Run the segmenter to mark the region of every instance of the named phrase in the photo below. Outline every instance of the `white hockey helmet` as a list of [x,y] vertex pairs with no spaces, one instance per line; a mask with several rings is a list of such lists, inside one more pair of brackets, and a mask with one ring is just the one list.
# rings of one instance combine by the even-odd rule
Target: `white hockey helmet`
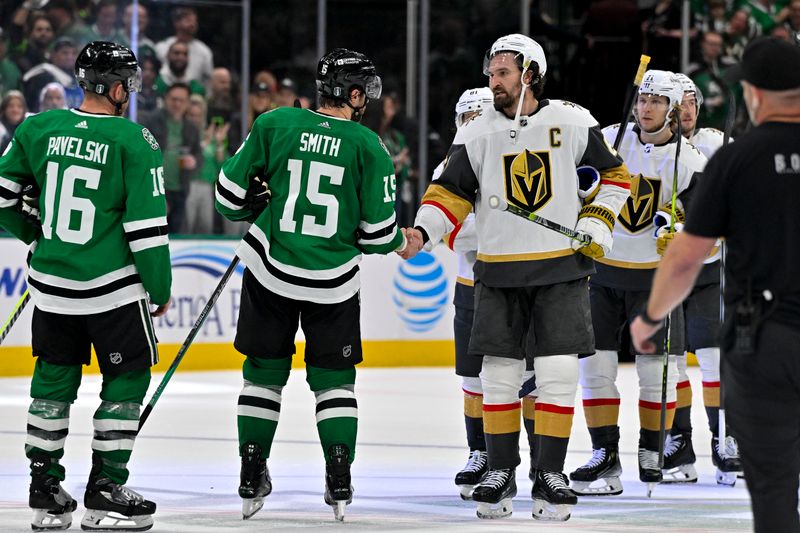
[[461,127],[463,123],[463,114],[470,112],[479,111],[493,106],[493,92],[487,87],[482,87],[467,90],[461,95],[455,107],[455,117],[456,127]]
[[669,108],[668,117],[672,116],[675,107],[681,104],[684,90],[680,81],[675,74],[669,71],[659,70],[649,70],[645,72],[643,80],[639,87],[638,94],[648,94],[662,96],[668,98]]
[[684,93],[689,92],[694,93],[698,109],[702,105],[703,101],[703,97],[702,93],[693,80],[686,75],[682,73],[676,73],[675,75],[679,81],[683,89]]
[[518,63],[521,69],[526,70],[530,68],[531,63],[536,63],[538,66],[539,76],[543,76],[546,72],[547,68],[547,64],[543,48],[536,41],[529,37],[521,34],[510,34],[497,39],[486,53],[484,58],[483,69],[484,74],[488,76],[488,69],[489,63],[493,57],[499,53],[508,52],[515,53],[519,60]]

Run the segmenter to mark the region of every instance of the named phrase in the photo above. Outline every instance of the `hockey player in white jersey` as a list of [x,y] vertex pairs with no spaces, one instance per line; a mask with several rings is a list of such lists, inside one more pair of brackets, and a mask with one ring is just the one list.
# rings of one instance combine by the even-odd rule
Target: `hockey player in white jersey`
[[[457,254],[458,262],[457,277],[453,301],[455,309],[454,328],[456,359],[456,374],[462,377],[462,387],[464,398],[464,416],[467,441],[470,451],[466,466],[455,475],[455,483],[460,489],[460,494],[463,499],[471,499],[472,492],[488,470],[488,464],[482,414],[483,396],[479,375],[481,367],[481,360],[467,354],[474,309],[474,282],[473,267],[476,259],[477,239],[474,223],[474,213],[470,213],[464,221],[443,237],[443,242]],[[465,90],[455,107],[455,123],[458,130],[485,110],[491,110],[493,103],[493,95],[488,87]],[[444,160],[434,171],[433,180],[438,179],[444,167]]]
[[[742,471],[736,440],[725,431],[726,437],[723,442],[719,442],[720,404],[720,351],[718,342],[720,319],[720,252],[718,247],[706,261],[691,293],[683,303],[686,327],[687,349],[695,354],[701,370],[704,404],[712,437],[711,447],[712,461],[717,468],[717,483],[727,485],[735,485],[737,473]],[[665,448],[664,471],[666,483],[670,471],[675,472],[696,462],[691,440],[692,428],[690,416],[692,395],[688,374],[686,356],[679,356],[677,360],[678,373],[677,402],[673,426]],[[683,88],[681,123],[683,135],[709,159],[723,144],[723,132],[713,128],[697,128],[697,119],[704,96],[689,77],[679,73],[677,77]],[[672,481],[686,480],[679,476]]]
[[[474,207],[478,247],[475,269],[475,318],[468,353],[482,358],[483,421],[490,469],[472,493],[482,519],[511,515],[511,498],[516,495],[515,470],[519,464],[520,402],[518,393],[523,382],[526,355],[533,354],[538,396],[534,416],[534,451],[531,468],[533,483],[533,517],[546,520],[567,520],[577,500],[562,472],[571,428],[578,374],[578,357],[592,353],[593,346],[587,284],[593,269],[591,258],[612,250],[611,232],[617,215],[629,195],[630,175],[622,162],[604,140],[596,121],[587,110],[569,102],[541,99],[547,63],[541,46],[530,38],[516,34],[499,38],[486,54],[483,68],[494,96],[494,111],[481,113],[458,132],[441,177],[429,186],[417,215],[415,228],[406,230],[412,241],[437,242],[465,218]],[[488,200],[493,196],[593,237],[588,246],[502,210],[491,208]],[[586,163],[598,169],[602,180],[593,202],[581,208],[575,168]]]
[[[695,175],[703,169],[706,159],[687,141],[673,133],[670,127],[678,121],[676,111],[684,94],[672,72],[651,70],[646,72],[638,94],[635,110],[636,123],[627,124],[619,152],[633,176],[632,192],[620,214],[613,233],[614,247],[609,254],[597,259],[597,272],[590,280],[592,316],[596,341],[595,356],[581,360],[581,381],[584,410],[593,446],[592,459],[570,474],[573,489],[580,494],[597,495],[620,494],[623,489],[619,476],[621,472],[618,453],[619,435],[618,420],[620,398],[616,383],[621,328],[643,310],[659,258],[654,220],[657,215],[669,217],[672,211],[673,181],[677,181],[676,219],[683,220],[683,203]],[[663,478],[658,463],[662,361],[659,357],[636,355],[636,365],[640,386],[639,411],[640,418],[639,467],[640,478],[650,489]],[[669,356],[667,397],[667,431],[671,427],[675,405],[677,373],[675,357]],[[670,354],[684,354],[682,311],[672,315]],[[603,132],[609,142],[613,141],[620,125],[606,127]],[[673,175],[677,142],[682,142],[677,176]],[[661,337],[655,341],[660,346],[664,345],[663,330]]]

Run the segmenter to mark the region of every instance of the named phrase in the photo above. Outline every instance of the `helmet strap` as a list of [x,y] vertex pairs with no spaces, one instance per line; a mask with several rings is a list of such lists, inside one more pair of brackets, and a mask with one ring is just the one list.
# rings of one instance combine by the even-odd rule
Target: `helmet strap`
[[516,144],[519,128],[519,123],[525,95],[530,84],[525,84],[525,77],[528,71],[528,67],[524,67],[522,71],[520,80],[521,84],[521,90],[515,115],[512,127],[509,133],[513,144]]
[[114,105],[115,111],[115,116],[122,116],[123,113],[122,110],[123,105],[129,101],[130,93],[126,90],[124,90],[125,96],[124,100],[117,101],[112,98],[109,90],[105,95],[109,102]]

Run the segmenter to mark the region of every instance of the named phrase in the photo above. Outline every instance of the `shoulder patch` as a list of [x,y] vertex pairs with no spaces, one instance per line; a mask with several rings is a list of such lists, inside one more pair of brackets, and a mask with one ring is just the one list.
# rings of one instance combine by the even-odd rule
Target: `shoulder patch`
[[391,155],[388,149],[382,139],[376,134],[377,139],[379,143],[382,148],[386,153],[388,155],[391,157]]
[[150,146],[154,151],[159,149],[159,145],[157,141],[151,132],[147,128],[143,127],[142,130],[142,135],[144,139]]

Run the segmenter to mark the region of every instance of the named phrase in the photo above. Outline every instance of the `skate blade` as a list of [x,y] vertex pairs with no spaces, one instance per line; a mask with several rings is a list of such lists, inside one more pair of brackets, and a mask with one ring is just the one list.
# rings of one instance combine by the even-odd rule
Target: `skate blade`
[[533,505],[532,518],[542,521],[566,521],[570,518],[571,514],[572,505],[564,504],[552,504],[544,500],[535,499]]
[[693,464],[687,464],[669,469],[662,469],[662,479],[661,483],[669,484],[692,483],[696,483],[698,480],[698,476],[695,468]]
[[334,505],[332,505],[334,516],[337,521],[344,521],[346,508],[349,502],[344,500],[336,501]]
[[652,494],[655,488],[658,483],[656,482],[650,482],[646,483],[647,487],[647,497],[650,498],[652,497]]
[[460,496],[462,500],[468,501],[472,501],[472,495],[474,491],[475,485],[458,485],[460,492]]
[[735,486],[738,477],[736,472],[724,472],[717,469],[716,476],[716,480],[717,484],[731,487]]
[[143,515],[127,516],[113,512],[87,509],[85,514],[81,523],[81,529],[88,531],[147,531],[153,527],[153,520],[152,515]]
[[31,524],[32,530],[37,531],[62,530],[67,529],[71,526],[72,520],[72,511],[67,511],[60,514],[54,514],[46,509],[34,509],[34,514]]
[[247,520],[257,513],[264,505],[263,497],[257,497],[259,498],[245,499],[242,500],[242,510],[243,520]]
[[493,519],[504,518],[512,515],[513,510],[512,499],[510,498],[500,500],[497,504],[492,504],[485,502],[479,502],[478,504],[476,513],[479,518],[486,519]]
[[577,494],[583,496],[604,496],[619,495],[624,491],[619,477],[611,477],[609,478],[601,478],[592,482],[576,481],[571,481],[571,489]]

